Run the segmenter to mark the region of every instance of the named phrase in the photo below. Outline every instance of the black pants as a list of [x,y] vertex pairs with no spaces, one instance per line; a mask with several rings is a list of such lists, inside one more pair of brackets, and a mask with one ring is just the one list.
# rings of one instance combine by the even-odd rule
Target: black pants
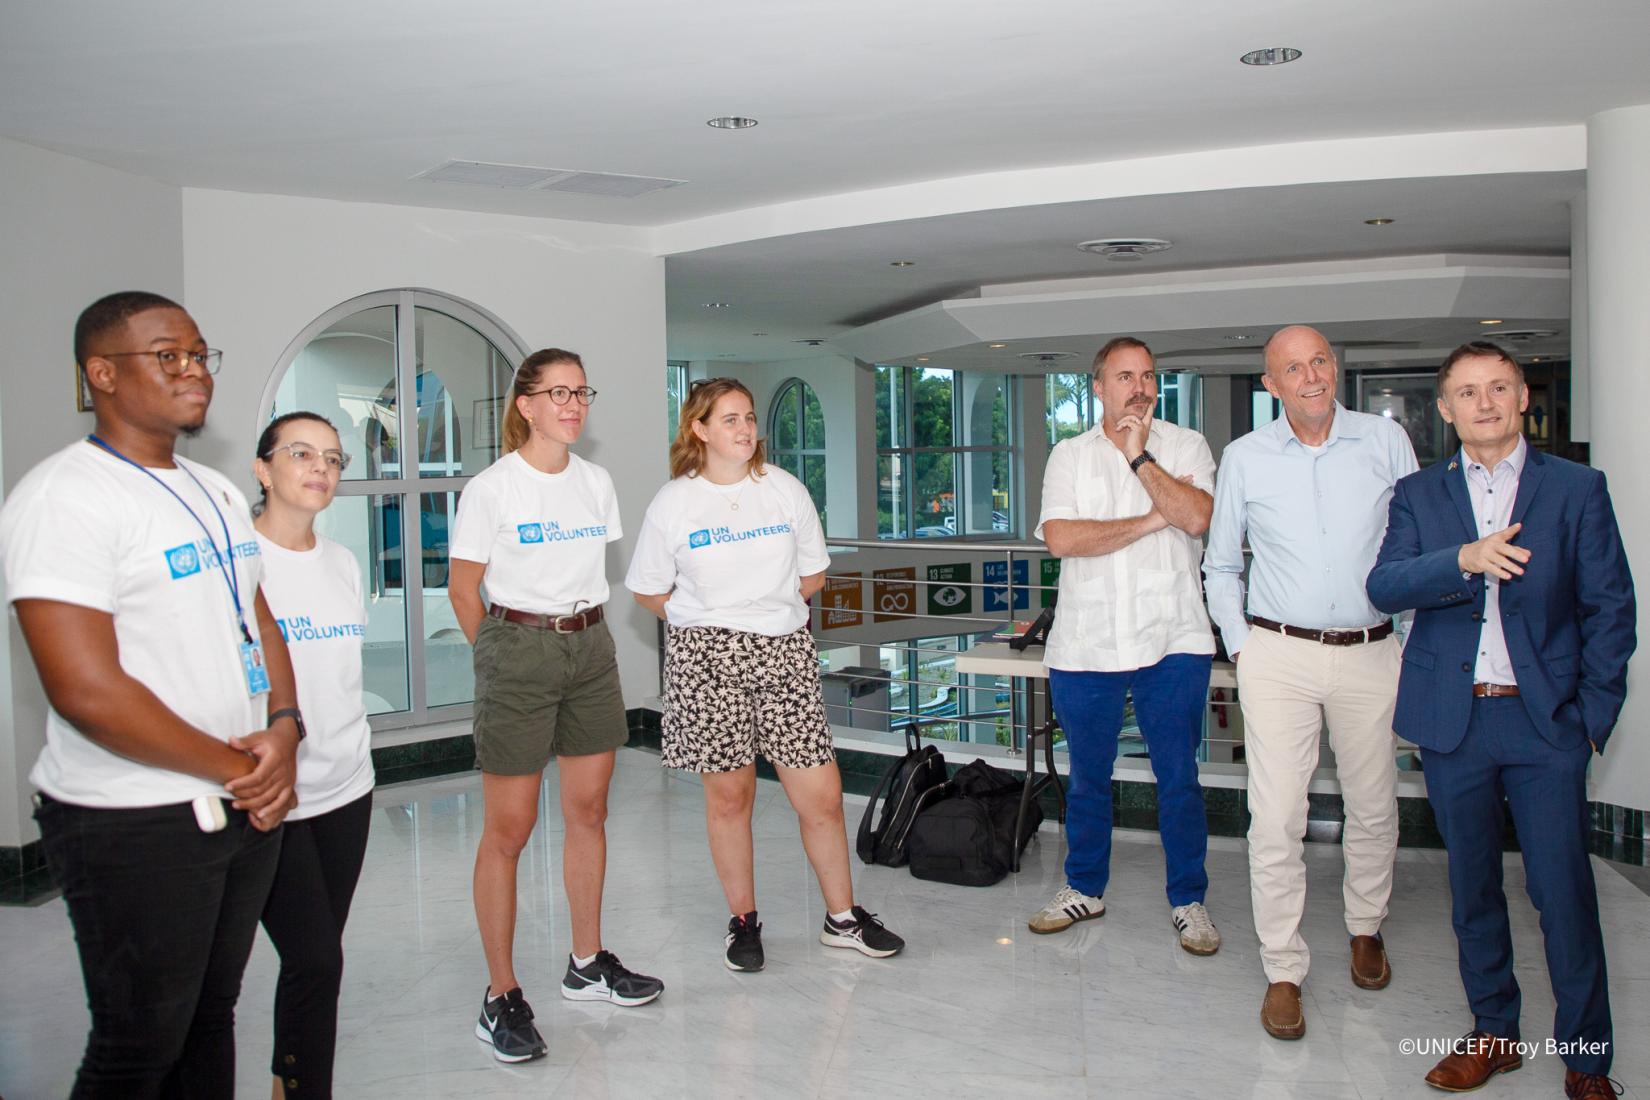
[[275,881],[262,914],[262,922],[281,959],[275,1002],[275,1041],[271,1070],[283,1082],[288,1096],[330,1097],[336,1040],[337,1004],[343,968],[342,934],[364,859],[372,807],[371,792],[347,804],[318,816],[287,823]]
[[138,809],[95,809],[61,803],[42,796],[36,815],[48,864],[65,897],[81,963],[93,1023],[72,1094],[75,1098],[232,1097],[235,1083],[234,1005],[277,862],[282,832],[262,833],[250,826],[246,813],[226,808],[230,824],[218,833],[203,833],[188,803]]

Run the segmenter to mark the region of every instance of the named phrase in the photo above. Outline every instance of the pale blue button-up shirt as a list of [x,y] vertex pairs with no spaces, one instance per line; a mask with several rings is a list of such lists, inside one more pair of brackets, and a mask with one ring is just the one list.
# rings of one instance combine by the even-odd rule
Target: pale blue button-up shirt
[[1245,619],[1244,544],[1253,551],[1246,598],[1249,614],[1308,629],[1358,629],[1380,624],[1387,618],[1369,602],[1364,583],[1375,562],[1387,526],[1388,506],[1396,481],[1419,468],[1412,446],[1402,427],[1389,418],[1350,411],[1338,403],[1326,444],[1315,453],[1298,440],[1285,415],[1227,445],[1217,476],[1214,509],[1203,566],[1209,610],[1230,654],[1242,650],[1250,628]]
[[[1499,462],[1492,471],[1470,460],[1463,449],[1458,458],[1464,469],[1478,537],[1482,538],[1509,525],[1528,448],[1521,436],[1510,455]],[[1517,683],[1507,647],[1499,605],[1500,580],[1485,573],[1485,603],[1474,679],[1479,682],[1512,685]]]

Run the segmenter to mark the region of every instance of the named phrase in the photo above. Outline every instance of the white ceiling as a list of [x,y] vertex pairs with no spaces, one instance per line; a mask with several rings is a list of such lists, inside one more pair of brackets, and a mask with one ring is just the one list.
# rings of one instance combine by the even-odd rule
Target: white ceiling
[[[916,0],[705,0],[691,5],[659,0],[372,0],[286,0],[281,4],[6,0],[0,8],[0,134],[185,186],[309,195],[653,225],[863,188],[995,171],[1314,139],[1576,123],[1607,107],[1650,101],[1650,5],[1641,0],[1389,0],[1381,4],[1298,0],[1041,0],[1019,4]],[[512,192],[408,181],[448,158],[679,178],[688,185],[634,199]],[[1302,60],[1270,70],[1237,64],[1243,51],[1273,44],[1302,48]],[[712,131],[703,121],[720,114],[754,115],[762,125],[746,132]]]

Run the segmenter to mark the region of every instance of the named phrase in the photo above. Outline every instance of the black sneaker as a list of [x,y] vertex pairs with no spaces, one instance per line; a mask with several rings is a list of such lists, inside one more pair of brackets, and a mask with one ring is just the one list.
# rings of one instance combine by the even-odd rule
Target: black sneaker
[[515,987],[501,997],[488,999],[484,990],[484,1002],[474,1031],[477,1038],[492,1045],[495,1058],[503,1062],[518,1063],[545,1057],[548,1046],[533,1024],[534,1013],[524,998],[520,987]]
[[851,908],[853,920],[839,924],[827,914],[820,940],[822,944],[832,947],[850,948],[872,957],[880,958],[892,956],[902,950],[905,944],[902,938],[888,930],[878,918],[857,904]]
[[764,953],[761,941],[761,925],[757,920],[756,910],[741,917],[730,917],[725,943],[725,964],[729,970],[752,972],[763,970],[765,963]]
[[659,979],[635,973],[625,968],[612,953],[602,949],[588,967],[576,968],[571,957],[561,988],[563,997],[572,1000],[604,1000],[623,1006],[638,1006],[651,1002],[663,992],[665,986]]

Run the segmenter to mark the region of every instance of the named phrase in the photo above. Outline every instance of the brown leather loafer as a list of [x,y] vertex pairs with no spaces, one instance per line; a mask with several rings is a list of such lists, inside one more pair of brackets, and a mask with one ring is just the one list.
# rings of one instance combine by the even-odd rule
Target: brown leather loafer
[[1480,1088],[1495,1075],[1520,1069],[1523,1060],[1517,1047],[1509,1040],[1493,1036],[1481,1030],[1473,1030],[1456,1042],[1452,1051],[1434,1066],[1424,1079],[1426,1084],[1438,1089],[1451,1092],[1465,1092]]
[[1391,981],[1391,971],[1383,941],[1379,935],[1363,935],[1350,938],[1351,953],[1350,972],[1353,983],[1360,988],[1375,990],[1385,988]]
[[1306,1030],[1299,985],[1291,982],[1275,982],[1269,984],[1263,1002],[1261,1013],[1261,1021],[1268,1034],[1279,1040],[1293,1040],[1302,1038]]
[[1589,1074],[1567,1069],[1565,1079],[1565,1094],[1568,1100],[1613,1100],[1623,1094],[1624,1089],[1620,1088],[1606,1074]]

